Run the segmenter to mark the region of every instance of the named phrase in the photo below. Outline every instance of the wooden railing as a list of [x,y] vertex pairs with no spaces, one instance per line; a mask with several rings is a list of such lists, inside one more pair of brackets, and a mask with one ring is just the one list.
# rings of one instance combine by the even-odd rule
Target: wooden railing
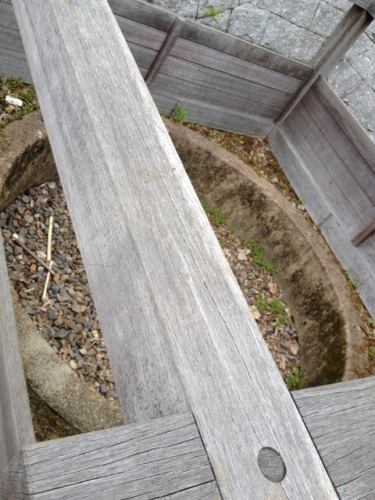
[[[106,1],[76,0],[12,0],[60,177],[62,182],[108,350],[125,421],[132,425],[44,444],[34,444],[7,280],[4,254],[0,254],[1,299],[0,304],[1,378],[1,434],[8,444],[1,449],[2,480],[0,490],[3,499],[24,498],[152,498],[297,499],[337,499],[337,493],[321,461],[322,457],[341,498],[370,498],[374,478],[346,424],[362,417],[354,411],[351,384],[301,394],[297,399],[302,414],[315,433],[319,454],[264,342],[167,133],[147,87]],[[368,396],[358,404],[369,413],[374,407],[372,380],[361,386]],[[340,408],[348,419],[331,432],[326,423],[335,422]],[[355,464],[343,460],[352,453],[357,454]],[[374,455],[374,447],[363,447],[364,452]],[[345,478],[337,469],[345,462]],[[343,451],[342,432],[348,438]],[[375,429],[371,426],[365,442]],[[368,426],[368,413],[362,418]]]

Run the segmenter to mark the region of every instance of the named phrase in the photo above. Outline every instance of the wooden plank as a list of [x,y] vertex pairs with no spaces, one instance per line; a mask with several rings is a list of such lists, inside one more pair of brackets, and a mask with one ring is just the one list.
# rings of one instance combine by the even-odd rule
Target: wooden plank
[[[341,222],[350,241],[359,231],[363,229],[364,225],[357,214],[352,208],[347,199],[343,195],[336,183],[341,181],[329,173],[327,164],[322,162],[320,158],[310,142],[306,137],[310,131],[310,122],[306,121],[306,117],[303,113],[302,105],[298,104],[291,115],[285,121],[281,128],[284,131],[288,141],[292,143],[302,161],[300,165],[300,175],[307,175],[308,179],[306,186],[306,192],[301,195],[303,200],[307,194],[308,186],[314,178],[314,183],[310,186],[317,186],[317,191],[324,200],[326,205],[331,213]],[[295,178],[289,178],[292,185],[297,181]],[[314,221],[314,216],[312,211],[311,216]]]
[[[246,41],[213,29],[207,26],[186,19],[185,24],[180,36],[183,38],[199,44],[270,69],[301,81],[305,79],[311,72],[311,67],[305,64],[297,62]],[[109,3],[114,13],[140,23],[156,28],[165,32],[169,32],[176,15],[163,9],[146,3],[139,0],[109,0]]]
[[372,276],[358,286],[357,285],[356,290],[367,309],[370,315],[374,318],[375,316],[375,305],[374,301],[375,289],[375,273]]
[[137,22],[143,24],[153,27],[166,33],[169,32],[176,18],[176,14],[156,6],[151,5],[145,2],[137,0],[107,0],[114,14]]
[[353,5],[322,46],[312,61],[313,71],[300,88],[295,94],[281,114],[276,118],[275,123],[280,125],[301,100],[307,92],[320,76],[324,76],[328,74],[345,54],[358,38],[366,29],[372,21],[372,17],[366,11],[355,5]]
[[24,49],[21,37],[19,31],[8,27],[0,26],[0,48],[12,50],[16,52],[23,53]]
[[14,29],[18,31],[18,27],[16,19],[13,8],[11,4],[12,3],[6,3],[2,0],[0,3],[0,26],[9,28]]
[[171,77],[184,79],[190,82],[219,90],[237,96],[241,96],[257,102],[260,110],[260,116],[262,116],[261,111],[265,106],[271,110],[274,108],[279,109],[288,101],[288,94],[259,85],[209,68],[205,68],[199,65],[170,56],[166,59],[161,72]]
[[274,107],[266,102],[263,103],[252,98],[243,97],[214,87],[208,84],[193,83],[186,79],[182,79],[163,72],[159,74],[150,87],[151,94],[164,94],[180,100],[190,100],[201,103],[202,105],[215,106],[220,109],[233,113],[239,113],[245,116],[247,115],[255,117],[261,122],[267,122],[267,126],[271,122],[280,106]]
[[28,496],[28,491],[26,474],[24,465],[22,452],[20,451],[2,474],[0,474],[0,498],[3,500],[25,500]]
[[[357,248],[362,257],[365,258],[372,273],[375,279],[375,234],[373,233],[367,237]],[[375,281],[374,282],[374,293],[375,291]],[[374,304],[375,307],[375,301]]]
[[180,493],[190,493],[190,498],[221,498],[209,462],[193,417],[189,413],[155,420],[148,423],[136,424],[79,435],[68,438],[38,444],[24,448],[23,456],[30,496],[36,500],[71,500],[100,499],[123,500],[132,499],[179,498]]
[[154,28],[117,15],[114,15],[122,32],[128,44],[131,42],[138,45],[158,51],[160,50],[165,40],[166,36],[166,32]]
[[220,107],[212,106],[205,103],[184,99],[178,99],[162,93],[155,92],[152,94],[155,104],[161,113],[172,117],[174,112],[179,107],[187,111],[187,121],[194,123],[198,123],[210,127],[245,135],[264,138],[270,131],[272,127],[272,121],[263,120],[258,117],[247,114],[236,113],[232,113]]
[[[283,74],[219,51],[188,40],[179,38],[171,50],[171,55],[181,59],[195,63],[208,68],[215,69],[224,73],[234,76],[287,93],[292,93],[299,87],[300,81]],[[115,16],[128,43],[132,42],[139,45],[157,50],[159,50],[165,38],[165,32],[161,31],[140,23],[119,16]]]
[[375,483],[375,377],[298,391],[291,394],[294,399],[322,459],[337,490],[341,500],[350,500],[357,499],[370,500],[374,499]]
[[[194,415],[224,499],[262,498],[266,499],[337,498],[323,466],[212,230],[106,0],[66,0],[46,3],[42,0],[13,0],[54,155],[68,203],[109,353],[122,407],[127,420],[143,420],[163,415],[180,413],[188,407]],[[283,459],[287,472],[282,482],[274,483],[265,478],[257,464],[258,453],[265,447],[275,449]]]
[[157,56],[153,62],[146,76],[145,81],[148,86],[149,86],[159,72],[163,64],[174,45],[184,24],[184,19],[180,17],[177,17],[174,22],[171,29],[168,34]]
[[323,198],[315,179],[311,172],[307,171],[304,165],[304,161],[300,155],[300,150],[295,147],[289,136],[282,128],[274,127],[272,131],[267,138],[270,144],[273,154],[275,155],[285,174],[292,185],[294,190],[300,199],[303,200],[305,207],[313,221],[318,226],[329,217],[332,216],[331,212]]
[[[345,271],[350,270],[350,275],[354,280],[353,284],[357,288],[372,277],[372,273],[370,268],[370,264],[361,254],[358,249],[353,246],[346,233],[346,228],[344,224],[339,222],[336,217],[330,217],[318,226],[323,236],[326,240]],[[368,303],[366,303],[366,307],[368,307]],[[372,309],[374,306],[372,303]]]
[[145,75],[147,73],[152,64],[152,63],[157,55],[157,51],[142,47],[143,46],[136,45],[132,43],[127,43],[135,60],[140,70],[142,67],[145,71]]
[[[345,165],[370,200],[375,206],[375,173],[373,169],[375,168],[375,156],[372,159],[372,166],[366,161],[347,135],[341,126],[326,108],[320,99],[315,86],[306,95],[301,102],[321,131],[324,137],[323,142],[328,141],[334,150],[333,156],[338,156]],[[375,144],[373,144],[371,150],[375,154]]]
[[372,16],[373,17],[375,17],[375,1],[373,0],[351,0],[353,3],[362,8],[367,10]]
[[[349,210],[351,208],[361,221],[364,229],[375,217],[375,207],[360,184],[360,167],[358,164],[358,169],[359,173],[358,178],[355,174],[355,168],[349,168],[342,158],[342,153],[338,154],[336,150],[328,140],[324,133],[334,142],[336,147],[341,138],[338,134],[331,136],[328,130],[329,124],[329,115],[325,112],[324,108],[319,108],[319,103],[312,96],[307,100],[302,100],[296,111],[291,118],[297,121],[306,139],[340,191],[342,197]],[[368,181],[370,189],[372,184],[375,190],[375,183],[369,183],[371,179],[369,175]],[[348,153],[349,158],[344,160],[350,162],[349,150]]]
[[8,49],[4,49],[0,47],[0,75],[7,77],[14,76],[18,77],[22,76],[25,83],[32,83],[32,80],[25,52],[22,54]]
[[319,78],[313,88],[314,92],[316,93],[323,104],[337,122],[366,161],[369,166],[375,171],[375,164],[374,160],[375,154],[375,145],[366,132],[354,117],[348,108],[335,93],[324,78]]
[[262,66],[233,56],[212,48],[204,46],[188,40],[179,38],[171,52],[172,56],[201,65],[208,68],[215,69],[224,73],[234,76],[277,90],[290,94],[295,92],[300,85],[300,81],[271,69],[266,68]]
[[27,392],[19,346],[17,330],[10,289],[2,236],[0,236],[0,363],[0,476],[16,457],[22,446],[35,442]]
[[354,246],[357,247],[362,243],[370,236],[375,232],[375,218],[366,228],[355,236],[351,241]]

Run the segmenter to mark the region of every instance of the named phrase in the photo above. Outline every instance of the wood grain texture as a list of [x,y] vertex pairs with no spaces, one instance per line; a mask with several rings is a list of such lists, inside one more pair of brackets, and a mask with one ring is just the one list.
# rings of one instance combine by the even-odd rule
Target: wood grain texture
[[263,138],[271,131],[273,125],[271,120],[262,119],[257,116],[241,113],[231,112],[223,107],[219,107],[187,99],[179,99],[163,93],[153,92],[153,98],[155,103],[162,114],[173,116],[176,109],[180,107],[186,110],[187,120],[193,123],[199,123],[206,126],[241,134]]
[[358,38],[366,29],[372,21],[372,17],[366,11],[355,5],[353,5],[326,40],[312,61],[313,71],[296,92],[283,111],[275,120],[275,124],[281,124],[306,94],[319,77],[327,75],[345,54]]
[[333,482],[336,487],[341,500],[352,500],[357,499],[370,500],[374,499],[375,481],[375,377],[299,391],[291,393]]
[[15,52],[11,50],[2,48],[0,46],[0,74],[5,77],[16,76],[22,76],[25,83],[32,83],[32,80],[26,56],[24,52],[23,53]]
[[[350,163],[354,153],[347,138],[340,132],[336,135],[334,130],[329,130],[330,124],[330,117],[323,107],[319,107],[319,101],[311,94],[308,99],[302,100],[292,117],[300,126],[303,134],[313,150],[340,191],[340,195],[347,207],[345,212],[353,211],[365,228],[375,217],[375,207],[367,192],[372,198],[375,193],[371,194],[371,189],[375,190],[375,175],[367,165],[367,170],[361,172],[361,164],[365,167],[362,156],[358,155],[358,164],[352,165]],[[343,143],[343,151],[338,147]],[[345,220],[345,214],[342,214],[343,220]],[[320,185],[324,182],[319,180]],[[367,178],[367,187],[365,180]]]
[[35,442],[27,392],[18,340],[17,328],[13,308],[2,237],[0,237],[0,358],[0,475],[5,471],[7,467],[16,457],[22,446]]
[[313,89],[327,110],[340,126],[349,139],[375,173],[375,164],[374,160],[375,152],[375,145],[366,132],[354,117],[348,108],[339,97],[338,97],[324,78],[319,78],[314,85]]
[[23,455],[21,450],[15,457],[5,470],[0,473],[0,500],[26,500],[28,496],[27,478],[23,460]]
[[[333,149],[332,158],[338,157],[355,179],[355,183],[359,185],[372,204],[375,205],[375,143],[370,144],[367,153],[372,153],[372,159],[370,163],[366,160],[356,146],[356,143],[351,140],[351,136],[347,134],[336,114],[332,115],[329,108],[328,109],[320,98],[320,94],[318,87],[314,86],[301,102],[309,114],[313,123],[320,129],[323,137],[321,142],[328,142]],[[360,132],[367,135],[362,128]],[[352,196],[356,196],[353,190]],[[367,158],[370,155],[366,154]]]
[[[303,201],[308,212],[335,254],[344,269],[352,269],[351,275],[355,277],[357,291],[372,316],[375,316],[375,304],[373,298],[375,294],[375,236],[371,236],[356,249],[350,241],[357,235],[353,227],[359,227],[357,219],[349,218],[350,214],[347,209],[347,204],[331,178],[327,173],[324,166],[319,160],[301,132],[298,120],[292,120],[296,110],[287,119],[281,127],[275,127],[268,137],[271,148],[296,192]],[[339,216],[342,208],[346,212],[346,217]],[[355,225],[351,228],[350,223]]]
[[5,3],[4,1],[0,1],[0,26],[14,29],[18,31],[18,26],[17,22],[12,5],[10,4],[12,3]]
[[[338,498],[323,466],[218,243],[106,0],[56,0],[47,4],[43,0],[13,1],[59,173],[65,192],[108,349],[119,395],[126,420],[143,420],[191,408],[207,451],[224,499],[258,499]],[[277,450],[285,462],[287,473],[282,483],[272,483],[261,474],[256,461],[259,450],[266,446]]]
[[180,17],[176,17],[171,29],[166,37],[164,42],[150,68],[146,76],[145,81],[148,86],[149,86],[159,72],[163,64],[167,57],[177,40],[184,23],[184,19]]
[[[180,36],[185,39],[203,46],[210,47],[224,53],[264,67],[298,80],[304,80],[311,72],[311,67],[305,64],[284,57],[258,46],[195,22],[187,19]],[[168,33],[173,23],[176,15],[159,7],[153,6],[139,0],[109,0],[109,4],[115,14],[163,31]]]
[[[230,87],[226,87],[226,90],[216,88],[210,85],[208,81],[204,84],[190,81],[184,78],[180,78],[164,73],[164,67],[150,87],[150,91],[153,96],[158,95],[161,93],[176,99],[185,100],[189,100],[201,103],[202,106],[215,106],[224,112],[235,113],[256,117],[260,121],[272,122],[276,112],[282,106],[278,103],[273,105],[266,99],[262,102],[261,96],[257,101],[255,97],[247,98],[238,94],[236,95],[230,92]],[[202,119],[207,118],[202,113]]]
[[303,202],[306,209],[316,225],[318,226],[332,215],[327,203],[324,199],[314,176],[305,167],[302,154],[305,152],[296,147],[290,137],[283,128],[275,127],[266,139],[268,139],[273,153],[276,157],[296,193]]
[[[285,133],[287,140],[291,142],[301,161],[300,166],[300,175],[306,175],[309,182],[306,185],[306,191],[310,188],[307,186],[311,183],[311,189],[317,188],[316,191],[324,201],[329,210],[342,225],[349,239],[351,239],[362,230],[365,226],[360,218],[340,189],[341,185],[341,180],[338,176],[339,170],[332,170],[326,162],[325,152],[328,146],[326,142],[322,144],[316,142],[314,133],[317,131],[306,115],[301,103],[296,106],[293,112],[284,122],[281,128]],[[294,182],[300,182],[290,176],[290,181],[293,187]],[[301,194],[302,200],[308,195],[307,191]],[[312,207],[311,217],[314,219],[314,208]]]
[[[205,67],[217,70],[255,83],[291,94],[299,87],[300,82],[297,78],[290,77],[279,72],[228,54],[214,48],[207,47],[179,37],[171,51],[171,55],[177,58],[195,63]],[[165,38],[165,32],[135,21],[116,15],[118,23],[128,43],[131,42],[149,48],[156,50],[160,49]]]
[[160,498],[165,499],[196,498],[220,500],[220,497],[209,462],[195,423],[191,413],[157,420],[147,423],[131,425],[79,435],[74,437],[47,442],[24,448],[23,457],[27,478],[30,497],[36,500],[86,500],[97,499],[124,500],[136,498],[140,500]]

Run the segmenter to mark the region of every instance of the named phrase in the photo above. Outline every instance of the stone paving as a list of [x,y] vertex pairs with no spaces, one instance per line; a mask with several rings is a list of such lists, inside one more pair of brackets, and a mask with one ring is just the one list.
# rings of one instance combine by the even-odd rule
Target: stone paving
[[[326,39],[353,4],[348,0],[174,0],[151,0],[150,3],[168,9],[186,17],[241,38],[302,62],[309,63]],[[375,21],[370,26],[328,76],[328,81],[337,94],[345,103],[375,143]]]

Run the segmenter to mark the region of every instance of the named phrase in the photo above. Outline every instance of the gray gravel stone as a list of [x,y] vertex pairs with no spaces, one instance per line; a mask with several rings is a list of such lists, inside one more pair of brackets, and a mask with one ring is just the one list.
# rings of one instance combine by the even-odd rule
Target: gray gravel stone
[[362,80],[361,76],[353,68],[346,60],[341,60],[337,66],[329,73],[327,79],[331,86],[339,97],[343,97],[349,92],[353,90]]
[[304,34],[304,30],[296,25],[292,24],[280,17],[273,14],[269,14],[267,28],[261,41],[261,45],[272,50],[276,50],[280,53],[288,57],[297,44],[300,44]]
[[200,23],[222,31],[227,31],[231,14],[232,13],[228,10],[221,13],[214,17],[216,18],[208,17],[204,17],[200,19],[196,20]]

